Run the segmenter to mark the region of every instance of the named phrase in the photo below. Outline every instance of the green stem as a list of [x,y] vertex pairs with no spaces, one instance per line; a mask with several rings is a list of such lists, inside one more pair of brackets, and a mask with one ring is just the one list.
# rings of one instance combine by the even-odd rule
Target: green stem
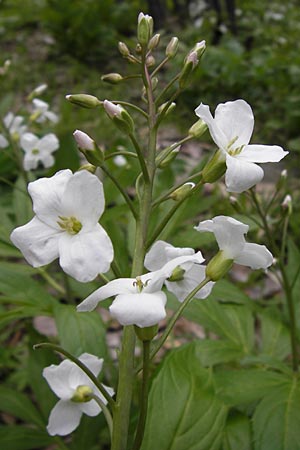
[[106,155],[104,159],[105,161],[119,155],[126,156],[130,157],[137,158],[137,155],[135,153],[131,152],[122,151],[119,151]]
[[48,282],[50,286],[51,286],[62,295],[66,295],[66,291],[62,286],[58,284],[54,278],[45,271],[45,269],[41,268],[37,268],[38,273]]
[[168,57],[165,57],[153,71],[151,74],[151,78],[153,78],[164,65],[169,61],[170,57],[166,56]]
[[186,137],[168,147],[162,150],[159,154],[156,159],[156,162],[157,166],[159,165],[161,161],[165,159],[172,151],[184,143],[194,138],[191,136],[186,136]]
[[122,106],[126,106],[131,108],[135,110],[141,114],[146,118],[148,118],[148,116],[146,112],[137,106],[128,102],[124,101],[112,101],[112,103],[116,104],[120,104]]
[[118,181],[107,168],[103,165],[102,164],[101,168],[103,171],[111,180],[115,185],[121,194],[128,205],[132,213],[135,218],[137,217],[137,213],[134,207],[133,203],[129,197],[127,193],[122,187]]
[[49,348],[65,356],[73,362],[80,368],[82,369],[95,385],[99,390],[107,401],[113,411],[116,403],[115,402],[102,385],[95,375],[90,371],[88,367],[83,364],[80,360],[67,351],[61,347],[55,344],[49,343],[40,343],[33,346],[34,350],[42,348]]
[[180,74],[177,74],[165,87],[158,96],[155,101],[155,104],[158,105],[161,99],[172,86],[179,78]]
[[95,400],[101,409],[105,417],[109,430],[110,433],[110,437],[112,437],[113,425],[112,417],[110,413],[110,412],[105,404],[99,397],[95,395],[91,395],[91,398]]
[[134,134],[131,133],[129,136],[134,146],[137,153],[138,158],[140,163],[141,168],[144,178],[145,182],[149,182],[149,175],[147,167],[145,161],[144,156],[141,149],[139,144]]
[[136,434],[132,450],[139,450],[142,443],[146,421],[147,416],[148,400],[149,380],[150,370],[150,345],[151,341],[143,341],[143,373],[141,393],[140,407],[139,418],[137,427]]
[[54,438],[58,447],[62,450],[68,450],[68,447],[67,447],[62,439],[63,438],[57,437],[59,436],[55,436]]

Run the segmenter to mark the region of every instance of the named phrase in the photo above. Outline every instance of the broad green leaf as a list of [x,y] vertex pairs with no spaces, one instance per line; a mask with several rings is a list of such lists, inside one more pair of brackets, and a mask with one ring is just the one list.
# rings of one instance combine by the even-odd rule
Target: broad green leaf
[[300,450],[300,383],[296,376],[283,385],[269,392],[262,400],[256,409],[253,418],[253,423],[255,446],[255,450]]
[[28,423],[33,423],[40,427],[46,426],[41,416],[41,415],[32,403],[27,396],[15,390],[5,386],[0,386],[0,410],[19,418]]
[[236,285],[229,281],[224,279],[217,282],[214,286],[212,291],[210,295],[207,299],[215,299],[227,303],[232,303],[245,304],[251,308],[252,306],[252,300]]
[[48,435],[46,431],[44,432],[40,430],[25,427],[25,426],[12,425],[8,426],[0,426],[0,445],[3,450],[27,450],[40,449],[55,442],[54,438]]
[[193,343],[176,350],[172,351],[164,360],[158,373],[154,379],[150,390],[148,415],[144,439],[141,450],[153,450],[154,446],[160,450],[219,450],[221,443],[222,435],[227,413],[227,408],[215,394],[212,378],[211,371],[202,367],[197,354],[197,346]]
[[237,412],[235,412],[228,417],[225,427],[223,439],[223,443],[222,450],[252,450],[251,435],[251,430],[250,421],[247,416]]
[[97,312],[88,312],[80,313],[76,311],[75,307],[68,305],[57,305],[54,312],[59,337],[61,346],[75,356],[80,356],[82,353],[87,352],[105,358],[107,351],[105,341],[105,337],[106,331],[102,320],[100,316]]
[[261,351],[262,353],[266,354],[283,359],[290,354],[291,350],[290,335],[290,331],[276,315],[268,313],[259,314],[261,326],[261,336],[262,340]]
[[233,406],[237,406],[249,404],[258,400],[265,396],[268,392],[273,391],[278,387],[286,383],[289,378],[285,375],[272,371],[268,371],[261,369],[256,369],[226,370],[222,369],[215,372],[214,377],[217,393],[222,400],[229,405]]
[[204,339],[196,342],[197,355],[201,363],[204,367],[208,366],[212,366],[217,364],[224,363],[241,359],[244,355],[242,351],[240,346],[227,340],[212,340]]

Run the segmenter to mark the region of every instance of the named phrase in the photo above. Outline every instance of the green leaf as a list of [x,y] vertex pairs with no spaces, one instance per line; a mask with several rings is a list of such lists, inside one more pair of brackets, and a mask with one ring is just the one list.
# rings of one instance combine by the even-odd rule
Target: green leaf
[[41,416],[41,415],[32,403],[27,396],[15,390],[5,386],[0,386],[0,410],[1,410],[25,421],[29,423],[33,423],[40,427],[45,427],[45,424]]
[[290,354],[291,350],[290,335],[290,331],[283,323],[275,314],[268,313],[258,314],[261,324],[261,335],[262,339],[261,352],[278,358],[283,359]]
[[54,438],[50,437],[47,433],[40,430],[24,427],[26,426],[9,425],[11,426],[0,426],[0,445],[3,450],[28,450],[39,449],[48,445],[54,442]]
[[214,377],[217,393],[224,402],[232,406],[237,406],[249,404],[260,399],[268,393],[286,383],[288,376],[272,371],[260,369],[222,370],[215,371]]
[[107,350],[105,341],[106,331],[103,322],[100,316],[97,312],[87,312],[81,313],[77,312],[74,306],[66,305],[57,305],[54,311],[55,319],[61,346],[75,356],[80,356],[82,353],[87,352],[102,357],[106,358]]
[[172,352],[165,358],[157,375],[154,379],[150,391],[148,417],[146,425],[145,435],[141,450],[153,450],[153,443],[156,442],[156,447],[160,450],[216,450],[220,448],[223,430],[227,412],[227,408],[215,394],[212,378],[210,370],[202,368],[199,360],[196,345],[193,343]]
[[224,433],[222,450],[252,450],[251,437],[251,432],[250,421],[248,417],[238,412],[235,412],[228,417],[225,428]]
[[262,400],[256,409],[253,419],[253,424],[255,444],[255,450],[300,450],[300,384],[298,379],[295,377],[289,380],[283,385],[273,390],[267,395]]
[[198,357],[200,361],[203,366],[212,366],[217,364],[224,363],[241,359],[244,355],[242,350],[240,346],[227,340],[212,340],[204,339],[196,342],[197,352]]

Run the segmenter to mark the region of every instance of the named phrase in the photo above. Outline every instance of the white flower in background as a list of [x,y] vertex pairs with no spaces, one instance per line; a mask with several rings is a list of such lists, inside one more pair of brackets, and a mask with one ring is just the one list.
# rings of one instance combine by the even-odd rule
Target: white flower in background
[[[90,398],[90,395],[94,395],[100,398],[105,405],[107,401],[102,394],[82,369],[78,367],[75,363],[69,360],[64,360],[58,365],[53,364],[43,370],[43,375],[52,390],[60,399],[51,411],[47,428],[49,435],[67,435],[76,429],[80,422],[82,414],[86,414],[89,416],[97,416],[102,410],[95,400]],[[91,354],[85,353],[78,358],[96,377],[100,373],[103,364],[103,360]],[[111,397],[115,391],[111,388],[104,385],[103,386]]]
[[34,98],[32,102],[33,104],[33,111],[31,117],[31,119],[37,122],[38,123],[44,123],[47,119],[55,124],[57,123],[59,119],[57,115],[51,111],[49,109],[49,104],[37,98]]
[[236,100],[236,101],[219,104],[216,109],[214,119],[211,113],[208,105],[200,104],[195,111],[197,116],[201,118],[208,126],[212,138],[219,148],[227,167],[225,181],[228,191],[239,193],[246,190],[262,180],[264,173],[261,167],[254,163],[278,162],[288,153],[279,146],[260,145],[260,144],[249,145],[254,125],[254,118],[252,110],[249,104],[243,100]]
[[105,230],[99,225],[98,221],[104,210],[105,201],[102,183],[96,176],[84,170],[73,174],[69,169],[60,171],[50,178],[41,178],[28,184],[28,190],[33,202],[33,209],[36,215],[29,223],[15,229],[11,235],[11,240],[21,251],[28,262],[35,267],[39,267],[49,263],[58,258],[60,265],[65,272],[81,282],[87,282],[93,280],[97,275],[108,271],[113,257],[113,249],[111,241]]
[[215,218],[201,222],[194,228],[199,232],[205,231],[214,233],[216,239],[219,247],[222,252],[223,260],[232,260],[238,264],[248,266],[254,269],[265,269],[273,263],[273,257],[269,250],[263,245],[252,243],[246,243],[244,235],[248,232],[249,226],[231,217],[225,216],[217,216]]
[[39,162],[41,162],[46,169],[54,165],[55,160],[51,154],[59,148],[59,142],[57,137],[52,133],[46,135],[40,139],[35,135],[31,133],[25,133],[21,136],[20,143],[20,147],[24,150],[25,154],[23,164],[24,168],[26,171],[37,168]]
[[[16,116],[11,112],[10,112],[4,117],[3,122],[4,126],[7,131],[10,135],[13,140],[18,142],[22,135],[26,132],[27,128],[27,126],[23,124],[24,120],[25,119],[21,116]],[[6,148],[9,144],[8,140],[6,138],[3,134],[0,134],[0,148]]]
[[113,158],[113,160],[114,164],[118,167],[123,167],[127,165],[127,161],[125,157],[122,155],[118,155]]
[[[154,244],[146,255],[144,265],[149,270],[166,270],[171,261],[172,267],[178,260],[178,264],[173,270],[171,276],[165,279],[164,283],[168,290],[176,296],[181,303],[189,293],[193,291],[205,278],[205,266],[201,265],[204,260],[200,251],[196,253],[193,248],[183,248],[175,247],[166,242],[159,240]],[[209,295],[214,284],[213,282],[209,282],[195,294],[195,298],[201,299],[205,298]],[[180,257],[185,256],[185,261]]]

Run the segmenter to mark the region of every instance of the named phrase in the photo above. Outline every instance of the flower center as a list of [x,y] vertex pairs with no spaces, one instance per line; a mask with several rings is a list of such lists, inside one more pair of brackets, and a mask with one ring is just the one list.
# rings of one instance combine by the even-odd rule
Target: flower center
[[133,282],[133,286],[137,288],[138,293],[141,293],[144,287],[146,287],[148,283],[151,280],[147,280],[144,284],[140,277],[136,277],[136,281]]
[[77,220],[74,216],[68,217],[59,216],[60,221],[57,221],[58,225],[64,230],[68,232],[69,234],[74,235],[78,233],[79,233],[82,228],[82,226],[81,222]]
[[32,149],[32,151],[31,151],[33,155],[37,155],[41,152],[37,149]]
[[236,156],[236,155],[240,154],[245,146],[246,145],[242,145],[239,147],[233,148],[233,146],[238,139],[238,136],[236,136],[229,142],[227,146],[227,150],[228,154],[232,156]]
[[78,403],[82,403],[90,401],[92,397],[93,391],[90,386],[84,385],[79,385],[76,389],[75,393],[74,394],[71,399],[73,402]]

